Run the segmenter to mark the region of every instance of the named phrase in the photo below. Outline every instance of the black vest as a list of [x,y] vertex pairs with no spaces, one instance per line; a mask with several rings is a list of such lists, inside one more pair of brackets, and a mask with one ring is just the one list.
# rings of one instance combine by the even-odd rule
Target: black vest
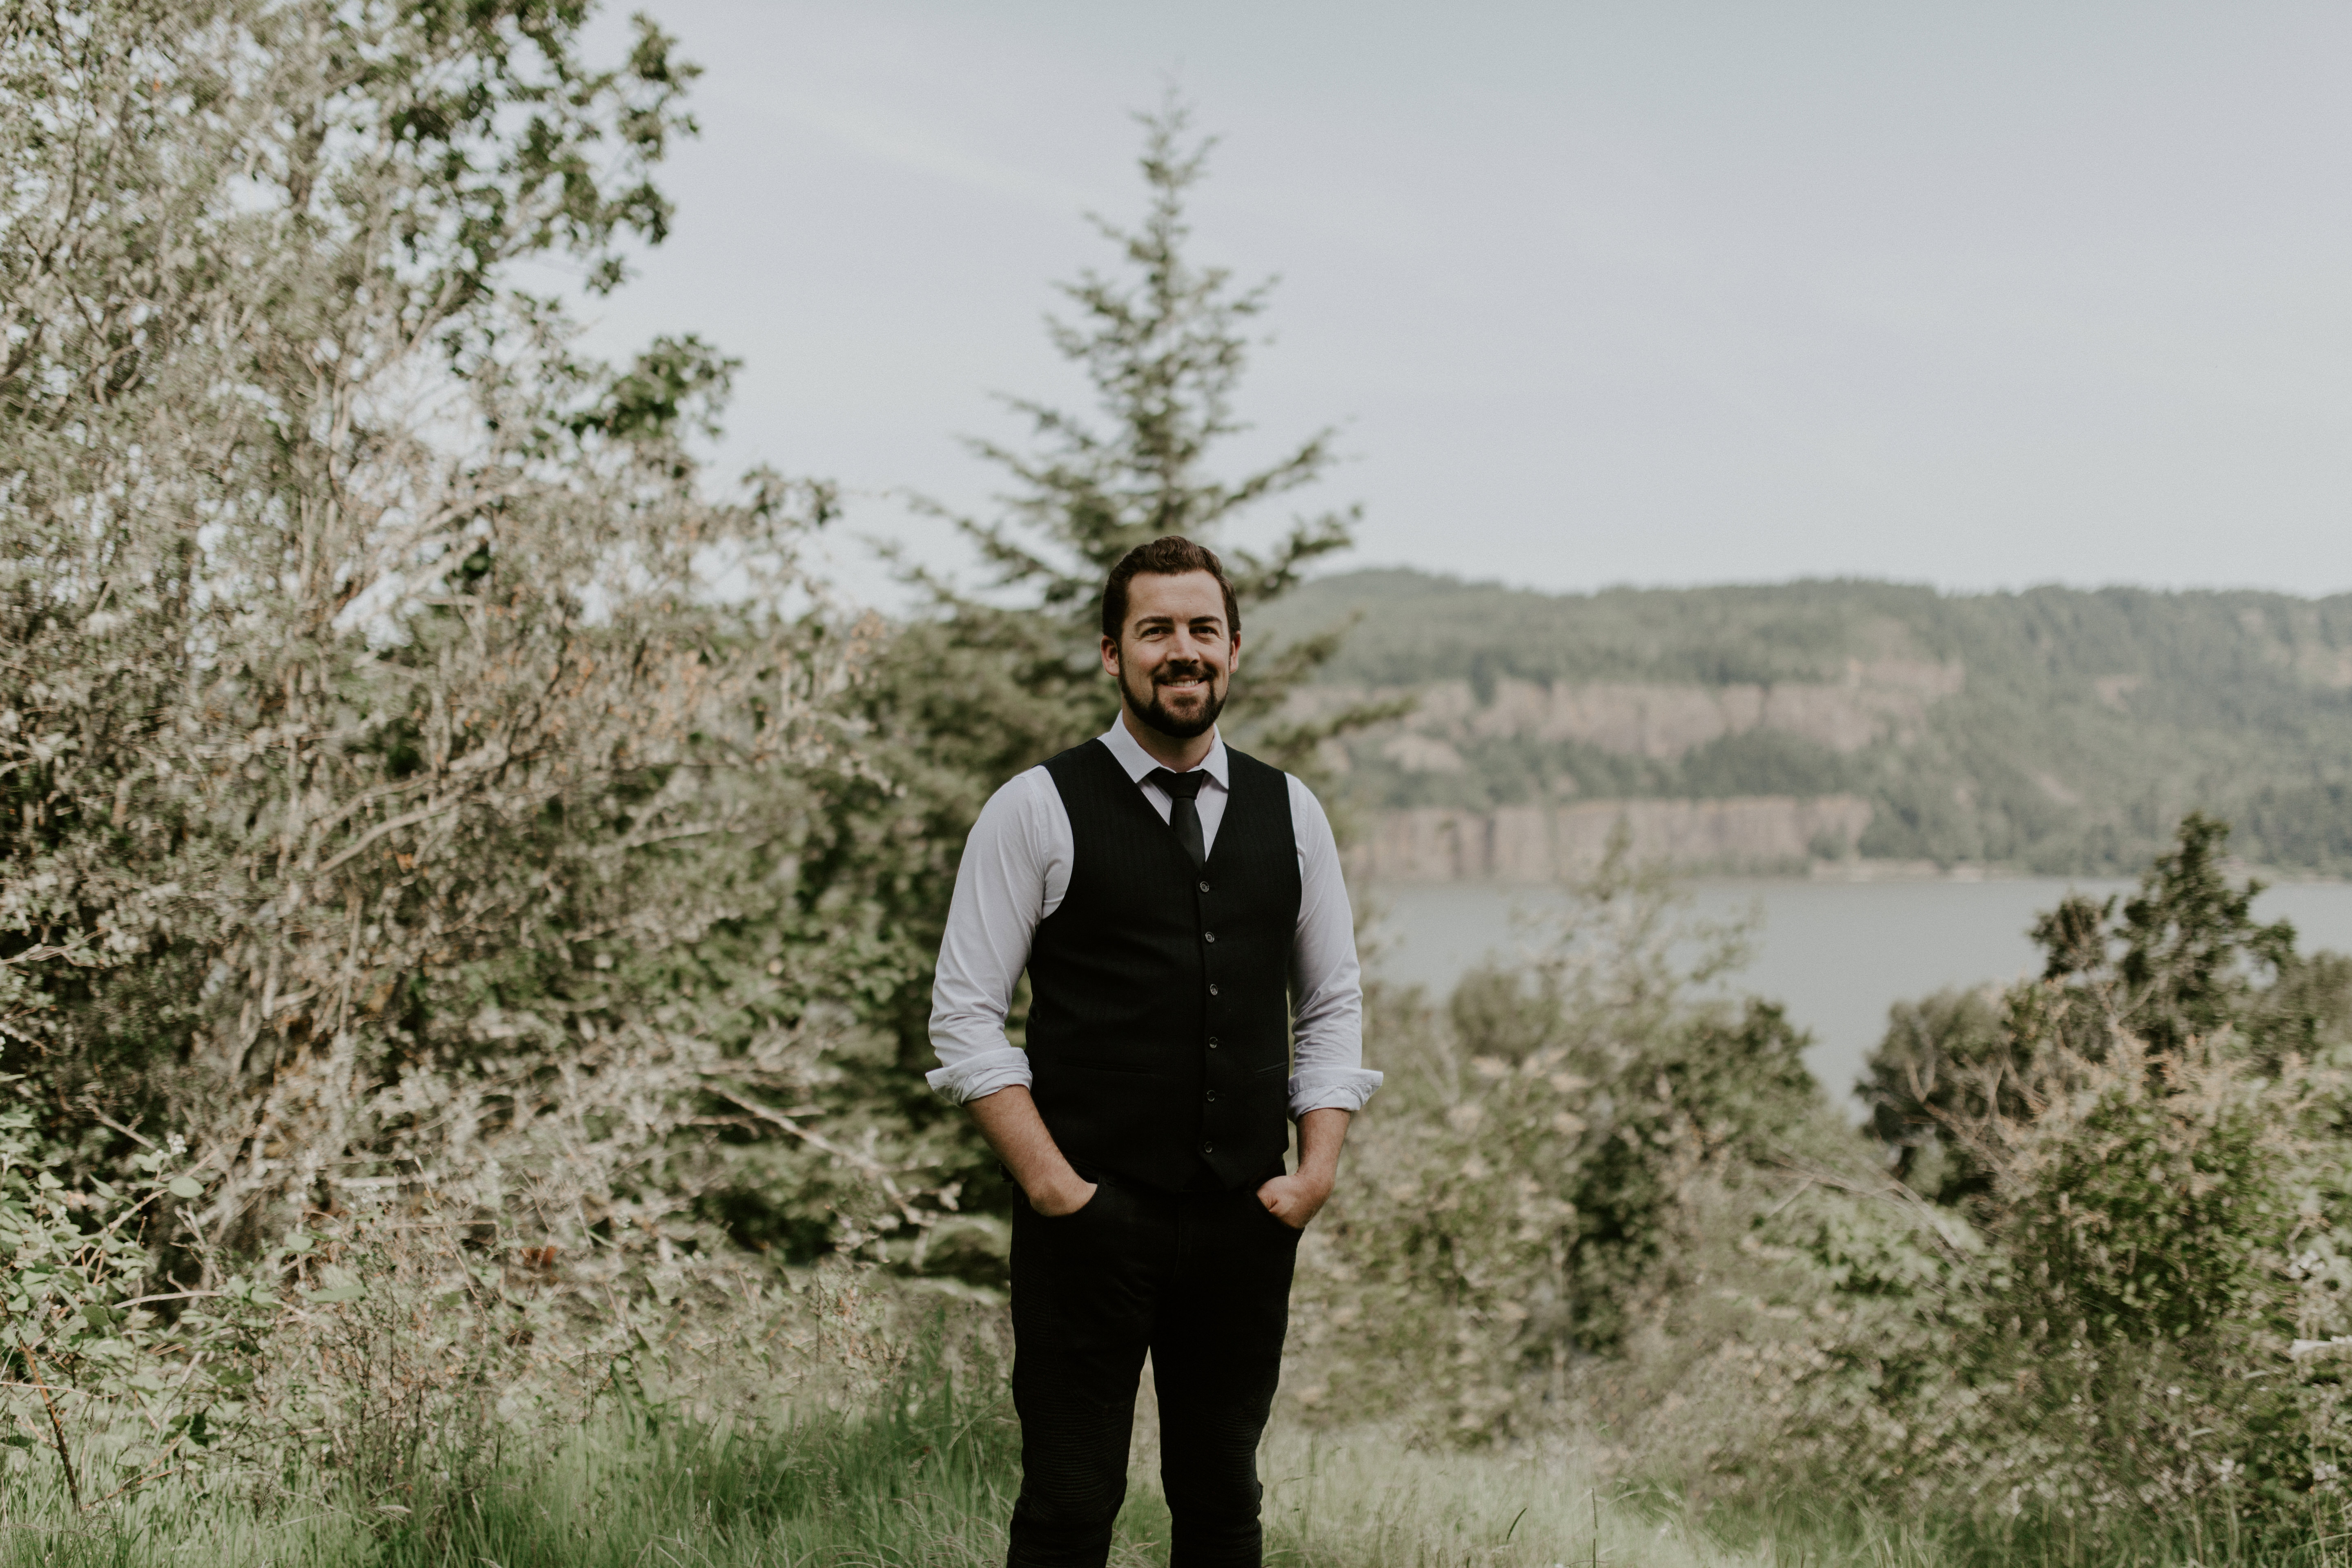
[[1234,1187],[1278,1170],[1287,1143],[1288,968],[1302,894],[1286,779],[1281,772],[1228,748],[1230,793],[1207,866],[1196,869],[1171,829],[1102,742],[1091,741],[1045,763],[1066,810],[1076,846],[1070,885],[1062,903],[1037,927],[1028,963],[1033,996],[1026,1037],[1036,1106],[1058,1146],[1081,1171],[1113,1173],[1157,1188]]

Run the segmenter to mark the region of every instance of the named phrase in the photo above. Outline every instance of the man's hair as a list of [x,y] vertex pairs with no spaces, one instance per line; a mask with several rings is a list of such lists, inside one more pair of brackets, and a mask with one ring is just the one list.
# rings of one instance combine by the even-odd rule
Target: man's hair
[[1216,553],[1179,535],[1165,535],[1131,549],[1110,571],[1102,597],[1102,635],[1117,643],[1120,638],[1128,607],[1129,582],[1139,574],[1175,575],[1203,572],[1213,576],[1222,590],[1230,638],[1237,638],[1241,629],[1236,595]]

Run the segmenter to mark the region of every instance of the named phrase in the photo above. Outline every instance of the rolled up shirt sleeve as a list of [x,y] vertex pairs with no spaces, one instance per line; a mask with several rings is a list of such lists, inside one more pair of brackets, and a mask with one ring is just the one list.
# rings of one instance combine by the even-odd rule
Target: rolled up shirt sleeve
[[1291,966],[1295,1071],[1289,1081],[1290,1112],[1294,1119],[1318,1108],[1360,1110],[1383,1081],[1383,1074],[1361,1066],[1362,1010],[1360,966],[1354,941],[1353,920],[1335,838],[1327,816],[1310,789],[1294,776],[1287,780],[1301,878],[1301,905],[1294,939]]
[[951,1102],[962,1103],[1032,1081],[1027,1054],[1010,1043],[1004,1029],[1010,1005],[1045,908],[1055,847],[1040,816],[1048,804],[1040,798],[1043,770],[1031,770],[1001,787],[985,805],[969,837],[960,865],[936,970],[929,1036],[941,1067],[926,1074],[930,1089]]

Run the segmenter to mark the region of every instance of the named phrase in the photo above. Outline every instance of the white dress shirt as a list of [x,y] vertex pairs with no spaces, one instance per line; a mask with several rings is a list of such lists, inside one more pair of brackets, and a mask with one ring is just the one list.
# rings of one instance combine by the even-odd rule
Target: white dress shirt
[[[1033,1080],[1025,1051],[1010,1045],[1003,1026],[1038,924],[1058,909],[1068,889],[1076,851],[1074,832],[1052,776],[1040,765],[1015,777],[992,795],[966,840],[937,966],[929,1034],[941,1067],[927,1075],[931,1088],[959,1104]],[[1361,997],[1352,919],[1334,837],[1320,803],[1298,778],[1286,774],[1302,888],[1290,964],[1295,1061],[1288,1085],[1291,1116],[1325,1107],[1358,1110],[1382,1082],[1382,1074],[1361,1067]],[[1170,798],[1146,777],[1161,765],[1134,739],[1121,721],[1100,738],[1163,821],[1171,813]],[[1229,756],[1220,735],[1199,769],[1209,776],[1196,801],[1205,847],[1213,847],[1229,799]]]

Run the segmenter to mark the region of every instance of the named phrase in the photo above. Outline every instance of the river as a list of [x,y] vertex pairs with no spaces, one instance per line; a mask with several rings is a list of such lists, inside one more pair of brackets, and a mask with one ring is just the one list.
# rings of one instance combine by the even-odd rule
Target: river
[[[1807,1063],[1832,1097],[1844,1098],[1883,1033],[1889,1005],[1946,987],[2014,979],[2036,968],[2036,953],[2025,932],[2035,916],[2074,888],[2098,896],[2131,889],[2134,882],[2033,878],[1819,883],[1790,879],[1702,879],[1686,883],[1697,914],[1713,919],[1755,916],[1751,963],[1730,984],[1785,1004],[1791,1018],[1815,1037]],[[1514,925],[1514,911],[1558,908],[1560,896],[1539,888],[1445,884],[1375,888],[1372,972],[1392,982],[1423,984],[1441,995],[1464,971],[1491,954],[1507,959],[1522,950],[1527,936]],[[2352,952],[2352,882],[2302,882],[2270,888],[2256,901],[2258,918],[2293,920],[2302,948]]]

